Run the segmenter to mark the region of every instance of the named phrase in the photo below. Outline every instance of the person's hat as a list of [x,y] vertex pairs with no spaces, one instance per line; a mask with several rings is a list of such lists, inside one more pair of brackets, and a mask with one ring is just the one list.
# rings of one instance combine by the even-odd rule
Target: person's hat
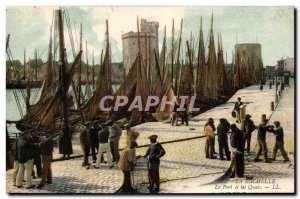
[[214,123],[214,121],[211,117],[210,119],[209,117],[208,122]]
[[127,130],[129,130],[130,126],[130,123],[129,125],[128,123],[124,125],[124,129]]
[[274,124],[276,125],[280,125],[280,122],[279,121],[275,121]]
[[150,140],[155,140],[159,137],[156,135],[152,135],[148,137]]
[[252,116],[250,114],[246,114],[245,118],[250,119]]

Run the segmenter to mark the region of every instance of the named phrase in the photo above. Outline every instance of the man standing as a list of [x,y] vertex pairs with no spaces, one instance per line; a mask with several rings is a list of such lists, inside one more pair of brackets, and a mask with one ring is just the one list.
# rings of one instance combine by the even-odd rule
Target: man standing
[[99,168],[100,166],[101,161],[101,157],[104,151],[106,151],[107,160],[109,167],[109,168],[113,168],[114,165],[112,161],[112,156],[109,143],[108,142],[109,136],[109,132],[108,125],[111,125],[109,124],[104,124],[99,132],[99,144],[98,155],[96,163],[95,168]]
[[145,155],[144,156],[145,158],[148,157],[148,168],[149,186],[149,190],[152,191],[153,191],[154,185],[155,183],[156,187],[155,191],[158,192],[160,187],[159,167],[160,163],[160,158],[164,156],[165,155],[165,151],[161,144],[157,142],[157,135],[151,135],[149,138],[151,143]]
[[99,143],[99,139],[98,135],[99,129],[97,126],[96,121],[94,121],[92,126],[89,130],[90,137],[91,151],[92,155],[93,163],[95,163],[97,158],[96,155],[96,149],[98,153]]
[[84,125],[81,129],[80,127],[80,134],[79,136],[81,147],[83,151],[84,156],[84,160],[82,164],[82,166],[88,166],[90,165],[89,162],[88,158],[90,149],[90,137],[89,132],[85,126]]
[[112,161],[114,162],[118,162],[120,157],[119,150],[119,141],[122,134],[122,131],[119,126],[115,123],[113,123],[113,125],[109,128],[110,136],[109,134],[110,146],[113,159]]
[[276,136],[276,140],[275,144],[273,148],[273,156],[272,160],[276,161],[276,156],[278,149],[279,149],[283,157],[285,162],[290,160],[284,148],[284,134],[283,129],[280,125],[280,123],[279,121],[275,121],[274,123],[275,127],[273,131],[274,135]]
[[243,177],[244,173],[244,139],[242,131],[240,129],[239,130],[235,124],[232,124],[230,127],[232,133],[230,137],[230,141],[232,149],[232,158],[233,168],[232,173],[230,177],[234,177],[239,178]]
[[223,154],[223,150],[225,150],[225,153],[227,160],[230,160],[230,153],[228,145],[228,138],[227,134],[230,128],[230,124],[229,123],[226,119],[222,118],[221,117],[220,122],[217,128],[218,137],[219,149],[220,160],[224,160]]
[[171,113],[171,125],[174,126],[174,122],[175,122],[175,125],[178,126],[179,126],[178,121],[179,114],[177,110],[179,107],[177,100],[174,105],[174,107]]
[[259,161],[259,157],[261,154],[263,150],[264,154],[264,160],[266,163],[270,163],[270,160],[268,160],[267,151],[266,136],[266,132],[272,132],[272,126],[268,125],[267,127],[267,124],[268,120],[267,119],[263,119],[263,121],[258,127],[257,137],[257,141],[258,149],[254,161]]
[[52,140],[51,135],[50,133],[46,135],[45,141],[43,141],[40,145],[40,152],[41,152],[43,168],[42,173],[42,179],[37,188],[41,188],[43,187],[45,183],[50,184],[52,183],[52,173],[51,164],[53,157],[53,138]]
[[23,187],[22,186],[22,182],[24,178],[24,174],[26,170],[26,189],[30,189],[34,187],[34,185],[32,185],[32,179],[33,159],[33,143],[32,143],[30,134],[28,132],[24,132],[24,133],[20,135],[21,137],[18,141],[17,145],[18,151],[18,156],[19,168],[16,180],[16,186],[19,188]]
[[188,120],[188,116],[189,118],[188,113],[188,105],[185,101],[184,108],[185,110],[181,112],[181,123],[183,126],[184,122],[187,127],[189,125]]
[[61,158],[62,159],[69,159],[71,154],[73,154],[72,143],[71,139],[72,135],[71,135],[69,126],[63,124],[62,131],[63,132],[59,139],[59,153],[63,155]]
[[123,181],[123,183],[118,192],[136,192],[137,190],[132,187],[131,174],[131,170],[132,172],[136,163],[136,151],[137,143],[135,142],[133,142],[129,145],[131,146],[126,146],[123,150],[121,154],[120,159],[118,163],[120,170],[122,170],[124,176]]
[[269,88],[272,89],[272,82],[270,80],[269,84]]
[[237,120],[236,121],[237,123],[241,122],[240,113],[240,106],[243,105],[243,102],[241,102],[241,98],[239,97],[236,99],[239,100],[235,103],[234,110],[236,112],[236,116]]
[[[40,152],[39,143],[40,140],[39,140],[38,136],[33,136],[32,142],[34,143],[33,148],[33,155],[34,159],[32,175],[33,179],[36,179],[34,178],[38,177],[40,178],[42,174],[41,156]],[[34,164],[36,167],[36,171],[37,177],[36,175],[35,177]]]
[[13,181],[13,185],[16,186],[16,180],[19,169],[18,153],[18,140],[15,140],[14,145],[14,150],[15,148],[14,153],[14,166]]
[[245,136],[244,147],[246,144],[246,150],[249,154],[250,151],[250,149],[251,139],[252,133],[255,129],[256,128],[254,122],[250,119],[251,117],[252,116],[248,114],[245,116],[244,125],[244,130]]
[[214,157],[214,152],[215,148],[214,147],[215,141],[215,136],[214,132],[216,129],[214,125],[214,120],[211,118],[209,118],[207,123],[205,125],[204,130],[204,134],[206,138],[205,153],[206,151],[206,158],[212,159],[216,159],[215,155]]

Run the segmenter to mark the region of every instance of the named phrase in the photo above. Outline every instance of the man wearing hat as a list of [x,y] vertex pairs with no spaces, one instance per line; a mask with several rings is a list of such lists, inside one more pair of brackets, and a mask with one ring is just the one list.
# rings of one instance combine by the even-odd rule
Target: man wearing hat
[[109,137],[110,146],[113,159],[113,162],[118,162],[120,157],[119,150],[119,144],[120,138],[122,134],[122,131],[120,127],[119,127],[114,121],[112,125],[109,129],[110,134]]
[[[99,129],[95,120],[94,122],[93,120],[93,124],[91,128],[89,129],[90,141],[91,150],[93,163],[95,163],[97,159],[96,154],[96,150],[98,153],[99,144],[99,140],[98,135]],[[103,155],[102,158],[103,160]]]
[[223,153],[224,150],[225,152],[225,153],[227,160],[230,160],[230,153],[228,145],[228,138],[227,134],[230,129],[230,125],[228,121],[224,118],[222,118],[221,117],[220,122],[217,128],[218,138],[219,150],[220,160],[224,160]]
[[234,111],[236,112],[236,116],[237,120],[236,121],[237,123],[241,122],[240,113],[240,106],[243,105],[243,102],[241,102],[241,98],[239,97],[236,99],[239,101],[235,102]]
[[233,167],[232,172],[230,177],[236,177],[234,178],[243,177],[244,175],[244,139],[243,134],[241,130],[237,128],[236,124],[231,124],[230,127],[232,133],[230,137],[230,142],[232,149],[232,159]]
[[145,155],[144,156],[145,158],[148,157],[148,175],[149,181],[150,187],[149,185],[149,190],[152,191],[155,183],[156,187],[155,191],[159,191],[160,186],[159,169],[160,162],[160,158],[165,155],[165,151],[161,144],[157,142],[157,135],[151,135],[149,138],[151,143]]
[[16,179],[16,186],[19,188],[23,187],[22,186],[22,182],[24,178],[24,174],[26,171],[26,188],[29,189],[35,187],[32,183],[32,179],[33,159],[33,145],[32,138],[29,132],[24,132],[20,135],[20,139],[19,139],[17,144],[18,156],[19,168],[18,173]]
[[257,141],[258,149],[254,161],[259,161],[259,157],[261,154],[263,150],[264,154],[264,160],[266,163],[270,163],[270,160],[268,160],[267,151],[266,136],[266,132],[273,132],[272,127],[271,125],[267,125],[268,120],[267,119],[263,119],[263,121],[258,127],[257,137]]
[[111,126],[112,124],[110,121],[109,123],[105,123],[102,127],[102,128],[99,132],[99,145],[97,161],[96,160],[95,168],[99,168],[100,166],[101,161],[101,157],[105,150],[106,153],[107,159],[107,161],[109,168],[113,168],[114,165],[112,161],[112,156],[110,146],[108,140],[109,142],[109,130],[108,126]]
[[284,134],[283,129],[280,125],[280,123],[279,121],[275,121],[274,123],[275,127],[273,130],[273,134],[276,136],[276,140],[275,144],[273,148],[273,156],[272,160],[276,160],[276,156],[278,149],[279,149],[284,159],[284,161],[289,161],[289,158],[284,148]]
[[212,159],[216,159],[216,157],[214,155],[215,149],[214,144],[215,146],[215,136],[214,132],[216,129],[214,125],[214,120],[211,118],[209,118],[207,123],[205,125],[204,130],[204,134],[206,138],[206,143],[205,148],[206,158]]
[[41,144],[40,142],[40,148],[42,159],[43,166],[42,175],[42,179],[37,187],[37,188],[41,188],[43,187],[45,183],[50,184],[52,183],[52,173],[51,164],[53,157],[53,142],[52,133],[47,133],[45,139]]
[[246,147],[246,151],[249,153],[250,152],[250,148],[251,140],[252,133],[255,129],[256,128],[254,123],[253,120],[249,119],[251,118],[251,115],[247,114],[246,114],[244,122],[244,130],[245,136],[244,143],[244,147]]

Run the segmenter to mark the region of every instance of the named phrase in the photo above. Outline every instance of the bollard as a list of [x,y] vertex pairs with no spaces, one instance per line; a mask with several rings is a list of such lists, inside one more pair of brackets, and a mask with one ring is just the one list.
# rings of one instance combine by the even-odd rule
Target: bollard
[[266,120],[266,114],[262,114],[261,119],[261,121],[262,123],[265,118]]
[[274,111],[274,102],[271,102],[271,111]]
[[275,98],[275,102],[278,103],[278,94],[276,94]]

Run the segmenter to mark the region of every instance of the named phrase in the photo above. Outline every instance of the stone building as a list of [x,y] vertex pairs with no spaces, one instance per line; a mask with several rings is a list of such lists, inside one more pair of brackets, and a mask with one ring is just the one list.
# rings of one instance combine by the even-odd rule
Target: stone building
[[285,59],[282,58],[281,60],[277,61],[278,65],[278,72],[280,76],[284,73],[283,72],[287,71],[291,73],[291,75],[294,75],[294,58],[290,58],[288,57]]
[[265,74],[268,79],[269,79],[276,76],[276,67],[274,66],[266,66],[265,70]]
[[[155,59],[154,48],[157,53],[158,53],[158,31],[159,23],[155,21],[149,21],[149,22],[143,19],[141,20],[140,29],[140,46],[142,57],[142,63],[144,67],[147,71],[147,75],[148,74],[153,72],[155,68]],[[135,60],[137,56],[138,52],[138,33],[136,32],[131,31],[122,35],[123,55],[123,62],[125,70],[125,75],[127,75]]]

